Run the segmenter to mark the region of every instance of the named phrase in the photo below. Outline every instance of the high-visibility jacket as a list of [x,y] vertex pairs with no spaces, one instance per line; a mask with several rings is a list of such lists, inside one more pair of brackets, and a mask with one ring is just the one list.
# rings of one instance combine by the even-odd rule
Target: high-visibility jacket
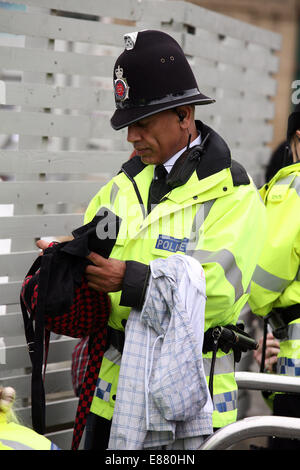
[[[300,162],[283,168],[265,185],[261,188],[260,192],[266,206],[267,216],[267,235],[261,256],[253,277],[249,302],[252,311],[259,315],[264,316],[271,312],[273,308],[285,308],[299,303],[299,316],[300,314],[300,199]],[[277,363],[277,373],[284,375],[300,376],[300,318],[289,323],[287,337],[280,341],[280,350]]]
[[5,414],[0,412],[0,450],[60,450],[57,446],[44,436],[41,435],[31,429],[16,423],[12,422],[7,422]]
[[[146,213],[149,188],[153,177],[154,169],[153,165],[144,165],[137,156],[124,164],[119,174],[100,190],[90,203],[85,215],[85,223],[90,222],[101,206],[107,207],[122,220],[115,245],[110,256],[120,260],[132,260],[149,265],[152,260],[178,253],[185,253],[196,258],[203,266],[206,277],[207,298],[205,316],[205,329],[218,325],[235,324],[242,308],[248,299],[250,281],[262,248],[265,225],[265,209],[258,192],[245,171],[238,163],[232,161],[228,147],[220,136],[202,123],[197,122],[203,139],[210,133],[207,145],[197,168],[185,183],[169,192],[150,213]],[[214,403],[213,426],[221,427],[236,420],[237,410],[237,387],[234,376],[234,362],[232,352],[226,354],[219,350],[217,356],[214,379]],[[107,419],[112,418],[116,396],[120,359],[111,349],[104,356],[95,393],[91,407],[91,411]],[[124,331],[122,320],[127,319],[131,308],[120,305],[121,291],[109,294],[111,299],[111,312],[108,324],[115,329]],[[208,353],[203,357],[207,378],[209,374],[212,353]]]

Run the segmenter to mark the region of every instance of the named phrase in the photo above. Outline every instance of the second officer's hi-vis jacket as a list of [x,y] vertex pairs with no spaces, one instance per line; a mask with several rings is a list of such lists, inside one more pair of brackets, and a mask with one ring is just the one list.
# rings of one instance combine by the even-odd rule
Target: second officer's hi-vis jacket
[[[267,216],[267,235],[261,257],[254,274],[249,303],[253,312],[262,316],[269,314],[275,308],[285,308],[298,304],[300,316],[300,221],[299,217],[300,211],[300,163],[296,163],[280,169],[269,183],[263,186],[260,192],[266,206]],[[287,336],[280,341],[280,350],[277,363],[277,374],[300,376],[300,318],[289,323],[287,330]]]
[[5,450],[38,450],[42,451],[47,450],[60,450],[57,446],[44,436],[39,434],[31,429],[29,428],[14,422],[8,422],[5,414],[0,411],[0,451]]
[[[110,256],[122,260],[135,261],[149,265],[150,261],[160,257],[164,258],[177,253],[183,253],[192,256],[202,264],[206,278],[207,298],[205,314],[205,330],[217,325],[235,324],[242,308],[248,299],[250,282],[262,248],[265,228],[265,208],[255,187],[242,167],[231,159],[229,148],[220,136],[201,122],[197,121],[197,127],[201,133],[202,141],[207,140],[198,166],[186,182],[170,191],[148,215],[147,206],[148,194],[154,171],[153,165],[144,165],[138,156],[124,164],[119,174],[100,190],[90,203],[85,215],[85,223],[90,222],[101,207],[107,207],[122,220],[116,241]],[[235,421],[237,414],[237,387],[234,376],[234,359],[232,353],[226,354],[218,350],[214,376],[214,403],[213,426],[220,427]],[[116,396],[120,358],[116,349],[110,348],[109,354],[104,356],[92,404],[91,411],[107,419],[112,418]],[[124,332],[124,321],[129,317],[130,307],[122,305],[123,292],[110,293],[111,302],[110,327]],[[208,353],[204,355],[205,371],[208,379],[212,354]]]

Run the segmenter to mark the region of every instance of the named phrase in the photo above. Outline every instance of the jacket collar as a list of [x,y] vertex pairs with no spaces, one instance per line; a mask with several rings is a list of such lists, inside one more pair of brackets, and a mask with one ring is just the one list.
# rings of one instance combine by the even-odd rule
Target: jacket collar
[[273,187],[277,184],[281,186],[285,186],[285,188],[281,188],[281,192],[283,189],[288,190],[288,189],[297,175],[300,174],[300,161],[295,163],[291,164],[282,168],[274,175],[272,179],[263,186],[259,191],[263,200],[265,202],[268,195]]
[[269,187],[271,186],[281,179],[289,175],[290,174],[300,172],[300,162],[296,162],[294,163],[293,163],[280,169],[274,176],[269,183],[265,184]]
[[204,147],[204,151],[201,158],[199,163],[196,169],[197,175],[199,180],[206,178],[225,169],[231,167],[231,157],[230,150],[227,144],[221,136],[215,131],[211,128],[200,121],[196,121],[197,128],[201,133],[203,142],[206,138],[206,144]]

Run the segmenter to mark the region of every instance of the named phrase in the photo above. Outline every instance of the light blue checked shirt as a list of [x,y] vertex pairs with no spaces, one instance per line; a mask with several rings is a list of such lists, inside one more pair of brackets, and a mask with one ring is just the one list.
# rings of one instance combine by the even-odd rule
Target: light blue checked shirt
[[132,310],[127,321],[124,348],[120,370],[116,403],[114,412],[108,449],[115,450],[160,449],[178,449],[193,450],[198,449],[206,436],[212,433],[212,416],[213,406],[205,376],[202,357],[202,349],[204,332],[205,292],[205,278],[202,266],[193,258],[183,255],[174,255],[164,259],[156,259],[150,263],[151,274],[145,302],[142,311]]

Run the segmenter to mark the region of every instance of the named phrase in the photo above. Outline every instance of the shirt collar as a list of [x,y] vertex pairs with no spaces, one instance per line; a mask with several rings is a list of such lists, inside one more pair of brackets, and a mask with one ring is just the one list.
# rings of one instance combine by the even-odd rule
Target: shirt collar
[[[185,148],[183,148],[174,155],[164,163],[164,166],[168,173],[170,172],[173,166],[182,153],[187,149]],[[199,133],[198,137],[191,142],[190,144],[190,148],[196,145],[200,145],[201,143],[201,134]]]

